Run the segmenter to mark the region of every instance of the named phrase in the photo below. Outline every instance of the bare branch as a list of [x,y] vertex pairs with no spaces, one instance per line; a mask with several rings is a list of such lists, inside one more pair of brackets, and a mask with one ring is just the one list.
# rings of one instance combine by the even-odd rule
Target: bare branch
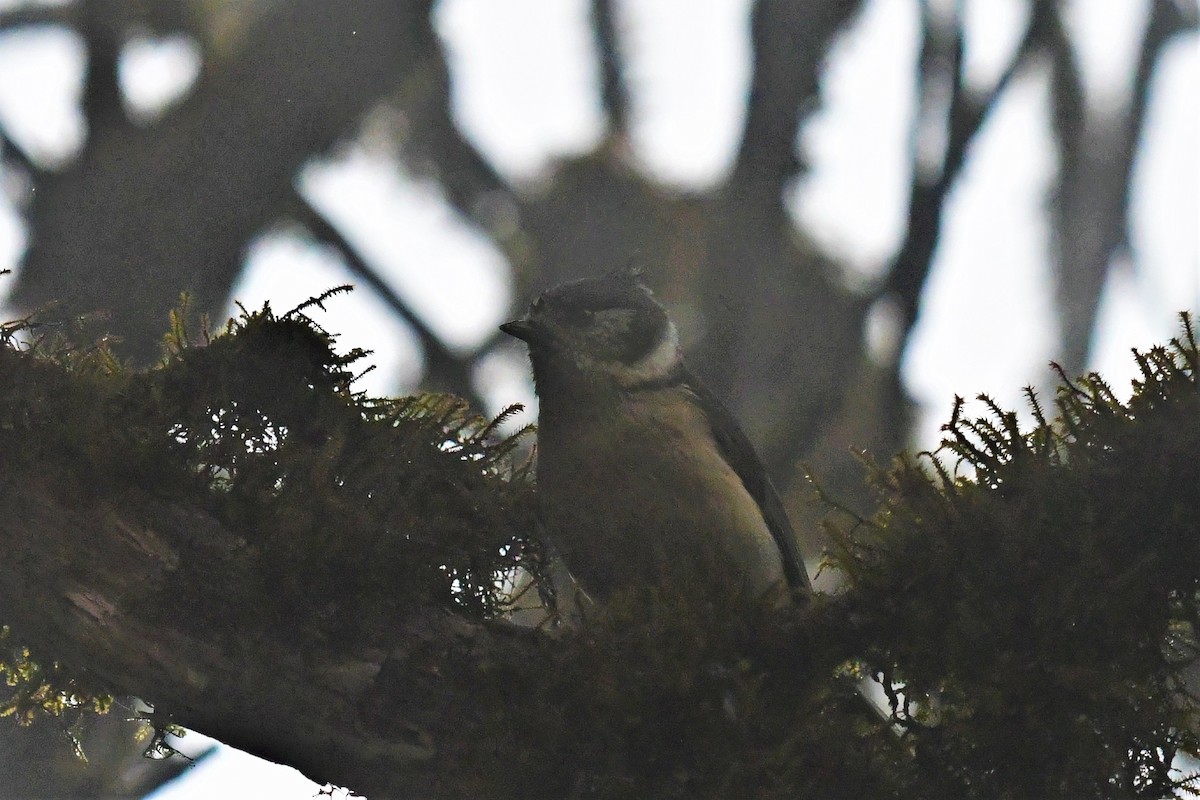
[[783,0],[758,0],[752,12],[753,69],[745,125],[730,185],[731,191],[769,209],[782,209],[782,188],[802,169],[796,151],[796,134],[803,116],[815,106],[821,68],[830,39],[860,9],[860,0],[837,0],[830,2]]
[[1099,301],[1114,257],[1129,250],[1129,209],[1132,173],[1145,120],[1151,82],[1162,51],[1172,36],[1190,26],[1181,8],[1172,2],[1154,2],[1144,32],[1128,105],[1117,109],[1086,106],[1080,74],[1067,33],[1057,18],[1053,27],[1055,128],[1060,162],[1059,181],[1054,206],[1056,242],[1057,290],[1062,323],[1063,352],[1061,357],[1070,373],[1080,372],[1086,367]]
[[[961,171],[971,144],[999,99],[1018,71],[1037,49],[1053,11],[1053,3],[1033,3],[1026,30],[1009,64],[989,90],[980,94],[965,89],[961,54],[962,44],[960,30],[955,46],[953,91],[948,116],[947,143],[940,172],[932,180],[922,175],[914,157],[913,182],[910,192],[907,233],[880,294],[893,296],[902,314],[905,335],[915,322],[921,291],[929,272],[935,248],[940,236],[945,199]],[[928,20],[925,27],[926,38],[931,34]]]
[[87,43],[87,57],[82,105],[84,115],[92,129],[104,127],[119,129],[132,127],[125,113],[118,77],[118,64],[125,32],[122,26],[123,20],[119,14],[114,18],[110,5],[102,0],[86,0],[82,3],[80,30]]
[[24,26],[41,25],[63,25],[72,24],[77,21],[77,7],[73,4],[48,6],[22,6],[0,11],[0,31],[5,31]]
[[1150,96],[1151,83],[1163,50],[1175,35],[1197,28],[1196,9],[1194,5],[1190,7],[1191,16],[1187,4],[1171,2],[1154,2],[1143,39],[1132,89],[1132,99],[1127,128],[1128,138],[1123,154],[1122,184],[1124,188],[1121,197],[1119,229],[1123,238],[1122,245],[1129,246],[1128,214],[1132,184],[1130,180],[1134,161],[1143,130]]
[[601,94],[603,106],[607,113],[612,135],[620,136],[628,132],[629,97],[624,80],[613,0],[592,0],[591,7],[593,25],[600,58]]
[[413,123],[413,128],[404,144],[405,154],[419,173],[430,174],[439,181],[449,200],[467,218],[478,218],[480,201],[492,193],[510,194],[508,184],[462,134],[453,118],[451,103],[451,79],[444,49],[432,26],[429,0],[422,0],[405,12],[415,52],[413,66],[403,83],[396,99]]
[[36,177],[43,172],[42,168],[33,161],[24,150],[11,139],[4,127],[0,124],[0,148],[3,152],[4,159],[13,162],[20,168],[26,171],[28,175]]
[[335,248],[343,258],[350,271],[356,275],[368,289],[378,295],[392,311],[409,325],[417,336],[422,346],[426,361],[426,384],[431,388],[452,392],[469,400],[476,409],[486,410],[487,406],[474,388],[471,372],[472,357],[455,355],[398,294],[358,252],[339,230],[298,196],[294,196],[288,211],[319,240]]

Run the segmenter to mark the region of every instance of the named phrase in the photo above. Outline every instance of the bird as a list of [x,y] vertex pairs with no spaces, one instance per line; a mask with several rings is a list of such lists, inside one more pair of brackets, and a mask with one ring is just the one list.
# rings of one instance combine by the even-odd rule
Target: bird
[[590,600],[602,602],[628,587],[648,586],[695,592],[718,584],[750,597],[789,597],[804,603],[811,594],[811,585],[783,504],[762,463],[734,416],[690,371],[683,360],[677,328],[636,269],[625,268],[552,287],[535,299],[524,316],[500,326],[501,331],[526,343],[539,405],[535,475],[540,512],[547,539]]

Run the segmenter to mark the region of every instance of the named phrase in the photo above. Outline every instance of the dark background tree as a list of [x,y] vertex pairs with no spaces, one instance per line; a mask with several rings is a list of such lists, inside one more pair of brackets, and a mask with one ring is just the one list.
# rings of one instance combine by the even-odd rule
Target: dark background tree
[[[1172,37],[1196,26],[1196,8],[1187,2],[1152,1],[1129,103],[1110,108],[1087,103],[1062,3],[1033,1],[1010,65],[988,86],[977,88],[965,78],[963,5],[921,4],[918,129],[944,127],[945,137],[932,169],[915,145],[906,235],[884,277],[866,292],[846,288],[833,257],[820,251],[786,211],[784,191],[807,170],[796,138],[819,104],[820,82],[829,48],[864,4],[837,0],[758,0],[751,11],[752,70],[745,119],[732,169],[720,187],[701,193],[672,192],[630,164],[626,154],[635,94],[614,2],[591,3],[607,132],[596,150],[560,164],[537,190],[509,183],[468,140],[451,110],[449,59],[432,23],[430,2],[127,3],[82,0],[60,7],[20,6],[0,16],[6,31],[43,23],[69,26],[83,37],[88,53],[82,105],[89,133],[79,156],[60,168],[39,162],[5,140],[6,169],[25,171],[32,187],[25,213],[31,236],[11,300],[24,310],[59,302],[55,315],[104,311],[107,329],[123,338],[117,352],[144,364],[155,359],[168,311],[186,289],[200,308],[218,314],[225,306],[251,239],[280,220],[294,220],[340,253],[364,291],[377,292],[416,332],[424,350],[425,385],[479,399],[471,369],[496,343],[465,353],[451,348],[335,226],[312,209],[295,188],[302,165],[356,136],[366,115],[382,107],[401,113],[395,150],[413,172],[434,178],[456,210],[492,236],[513,266],[519,299],[552,284],[635,260],[650,266],[650,280],[666,299],[692,307],[690,360],[744,421],[782,486],[799,487],[797,464],[807,463],[839,497],[865,503],[853,447],[888,454],[905,445],[911,411],[896,356],[882,363],[869,357],[863,340],[868,318],[883,302],[899,310],[898,355],[916,320],[941,230],[946,202],[991,111],[1016,74],[1041,69],[1052,76],[1054,127],[1060,160],[1051,211],[1064,366],[1072,375],[1085,367],[1101,289],[1113,264],[1128,248],[1130,180],[1156,66]],[[132,123],[116,80],[119,56],[134,31],[187,34],[200,45],[203,71],[185,99],[152,124]],[[14,795],[77,785],[80,795],[140,790],[98,785],[67,753],[60,768],[81,778],[31,771],[13,777]],[[792,503],[811,557],[823,547],[812,509]]]

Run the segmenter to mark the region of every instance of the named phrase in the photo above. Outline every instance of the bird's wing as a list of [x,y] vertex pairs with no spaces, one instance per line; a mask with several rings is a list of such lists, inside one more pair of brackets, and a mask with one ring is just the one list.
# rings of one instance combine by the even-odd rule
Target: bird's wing
[[749,493],[758,504],[770,531],[780,551],[785,577],[792,588],[811,593],[811,585],[789,520],[780,498],[753,446],[733,415],[716,396],[690,373],[683,382],[695,396],[698,404],[707,417],[715,439],[724,457],[739,477]]

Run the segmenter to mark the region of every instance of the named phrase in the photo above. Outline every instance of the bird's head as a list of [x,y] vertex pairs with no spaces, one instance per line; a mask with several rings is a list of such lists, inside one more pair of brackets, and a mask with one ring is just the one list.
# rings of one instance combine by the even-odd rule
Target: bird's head
[[651,292],[632,270],[620,270],[605,275],[567,283],[546,291],[532,303],[526,316],[500,326],[502,331],[527,343],[540,395],[544,395],[548,383],[567,383],[570,390],[577,381],[593,388],[629,389],[667,379],[681,367],[677,329]]

